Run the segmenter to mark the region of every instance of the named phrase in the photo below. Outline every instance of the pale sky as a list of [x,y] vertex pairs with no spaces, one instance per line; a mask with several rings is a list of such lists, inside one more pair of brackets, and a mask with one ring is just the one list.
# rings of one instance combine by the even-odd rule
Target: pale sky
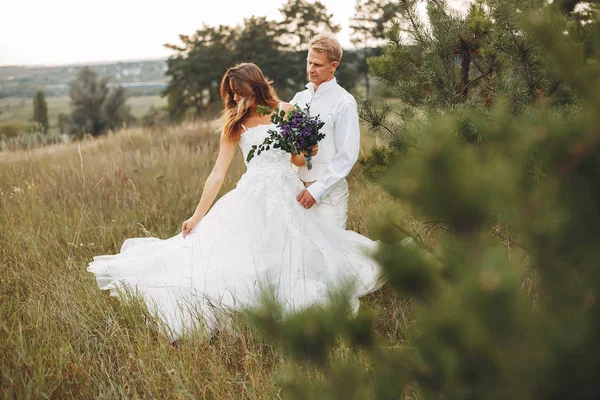
[[[63,64],[144,59],[167,57],[173,53],[161,45],[165,43],[179,44],[178,34],[190,35],[204,23],[213,26],[222,24],[231,26],[242,23],[244,18],[254,15],[267,17],[272,20],[281,20],[279,9],[286,0],[170,0],[166,1],[118,0],[106,0],[94,2],[75,0],[6,0],[2,8],[3,19],[0,25],[0,65]],[[338,24],[342,24],[342,31],[336,36],[344,48],[352,48],[349,38],[349,20],[354,12],[355,0],[321,0]],[[449,0],[457,7],[469,0]]]

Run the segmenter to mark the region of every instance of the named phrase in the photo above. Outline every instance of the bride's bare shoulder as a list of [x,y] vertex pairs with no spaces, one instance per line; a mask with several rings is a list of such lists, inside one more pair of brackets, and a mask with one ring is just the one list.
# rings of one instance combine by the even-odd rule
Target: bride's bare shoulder
[[286,112],[287,112],[294,108],[294,106],[292,104],[284,102],[281,102],[281,108]]

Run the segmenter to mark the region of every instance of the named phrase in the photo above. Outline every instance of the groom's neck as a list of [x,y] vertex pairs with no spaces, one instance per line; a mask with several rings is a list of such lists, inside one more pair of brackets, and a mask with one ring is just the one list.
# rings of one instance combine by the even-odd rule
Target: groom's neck
[[318,89],[324,84],[333,80],[335,76],[333,74],[331,77],[324,81],[318,84],[315,84],[314,82],[314,90],[316,93]]

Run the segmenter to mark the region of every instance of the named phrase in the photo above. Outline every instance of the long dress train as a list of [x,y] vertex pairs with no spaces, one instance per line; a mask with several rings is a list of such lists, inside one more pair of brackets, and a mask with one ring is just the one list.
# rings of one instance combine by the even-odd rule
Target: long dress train
[[[328,301],[330,293],[345,285],[349,287],[354,310],[358,309],[358,298],[376,289],[379,275],[379,267],[371,257],[377,246],[376,242],[354,232],[321,225],[295,199],[304,186],[290,163],[290,155],[278,149],[272,149],[252,158],[235,188],[220,198],[186,238],[180,234],[165,240],[154,238],[132,238],[125,241],[119,254],[94,257],[87,270],[95,274],[98,286],[116,295],[122,290],[128,288],[140,295],[151,310],[155,310],[168,326],[172,337],[177,338],[186,330],[198,324],[198,315],[209,332],[218,324],[218,310],[235,310],[257,305],[263,292],[268,289],[286,313],[296,312],[314,304],[322,304]],[[268,129],[276,129],[274,124],[256,126],[245,131],[239,141],[245,158],[252,145],[262,143],[267,136]]]

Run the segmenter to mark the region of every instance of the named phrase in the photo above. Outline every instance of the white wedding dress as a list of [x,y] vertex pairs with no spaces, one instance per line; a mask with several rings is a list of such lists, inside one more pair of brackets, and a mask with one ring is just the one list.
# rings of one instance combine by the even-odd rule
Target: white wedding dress
[[[296,197],[304,187],[290,161],[290,155],[279,149],[271,149],[253,157],[235,189],[222,196],[185,239],[181,233],[169,239],[145,238],[126,239],[119,254],[94,257],[87,270],[95,275],[99,287],[104,290],[109,289],[113,295],[128,289],[141,296],[151,311],[156,311],[168,327],[173,338],[180,337],[185,330],[198,325],[209,331],[222,324],[220,311],[241,309],[258,305],[264,290],[268,290],[282,306],[284,315],[299,311],[314,304],[325,304],[329,299],[329,295],[344,286],[350,287],[352,306],[357,312],[360,297],[378,288],[379,267],[371,257],[377,246],[376,242],[354,232],[323,226],[297,202]],[[239,142],[245,159],[252,145],[262,143],[267,136],[268,129],[277,129],[274,124],[248,128],[242,135]]]

